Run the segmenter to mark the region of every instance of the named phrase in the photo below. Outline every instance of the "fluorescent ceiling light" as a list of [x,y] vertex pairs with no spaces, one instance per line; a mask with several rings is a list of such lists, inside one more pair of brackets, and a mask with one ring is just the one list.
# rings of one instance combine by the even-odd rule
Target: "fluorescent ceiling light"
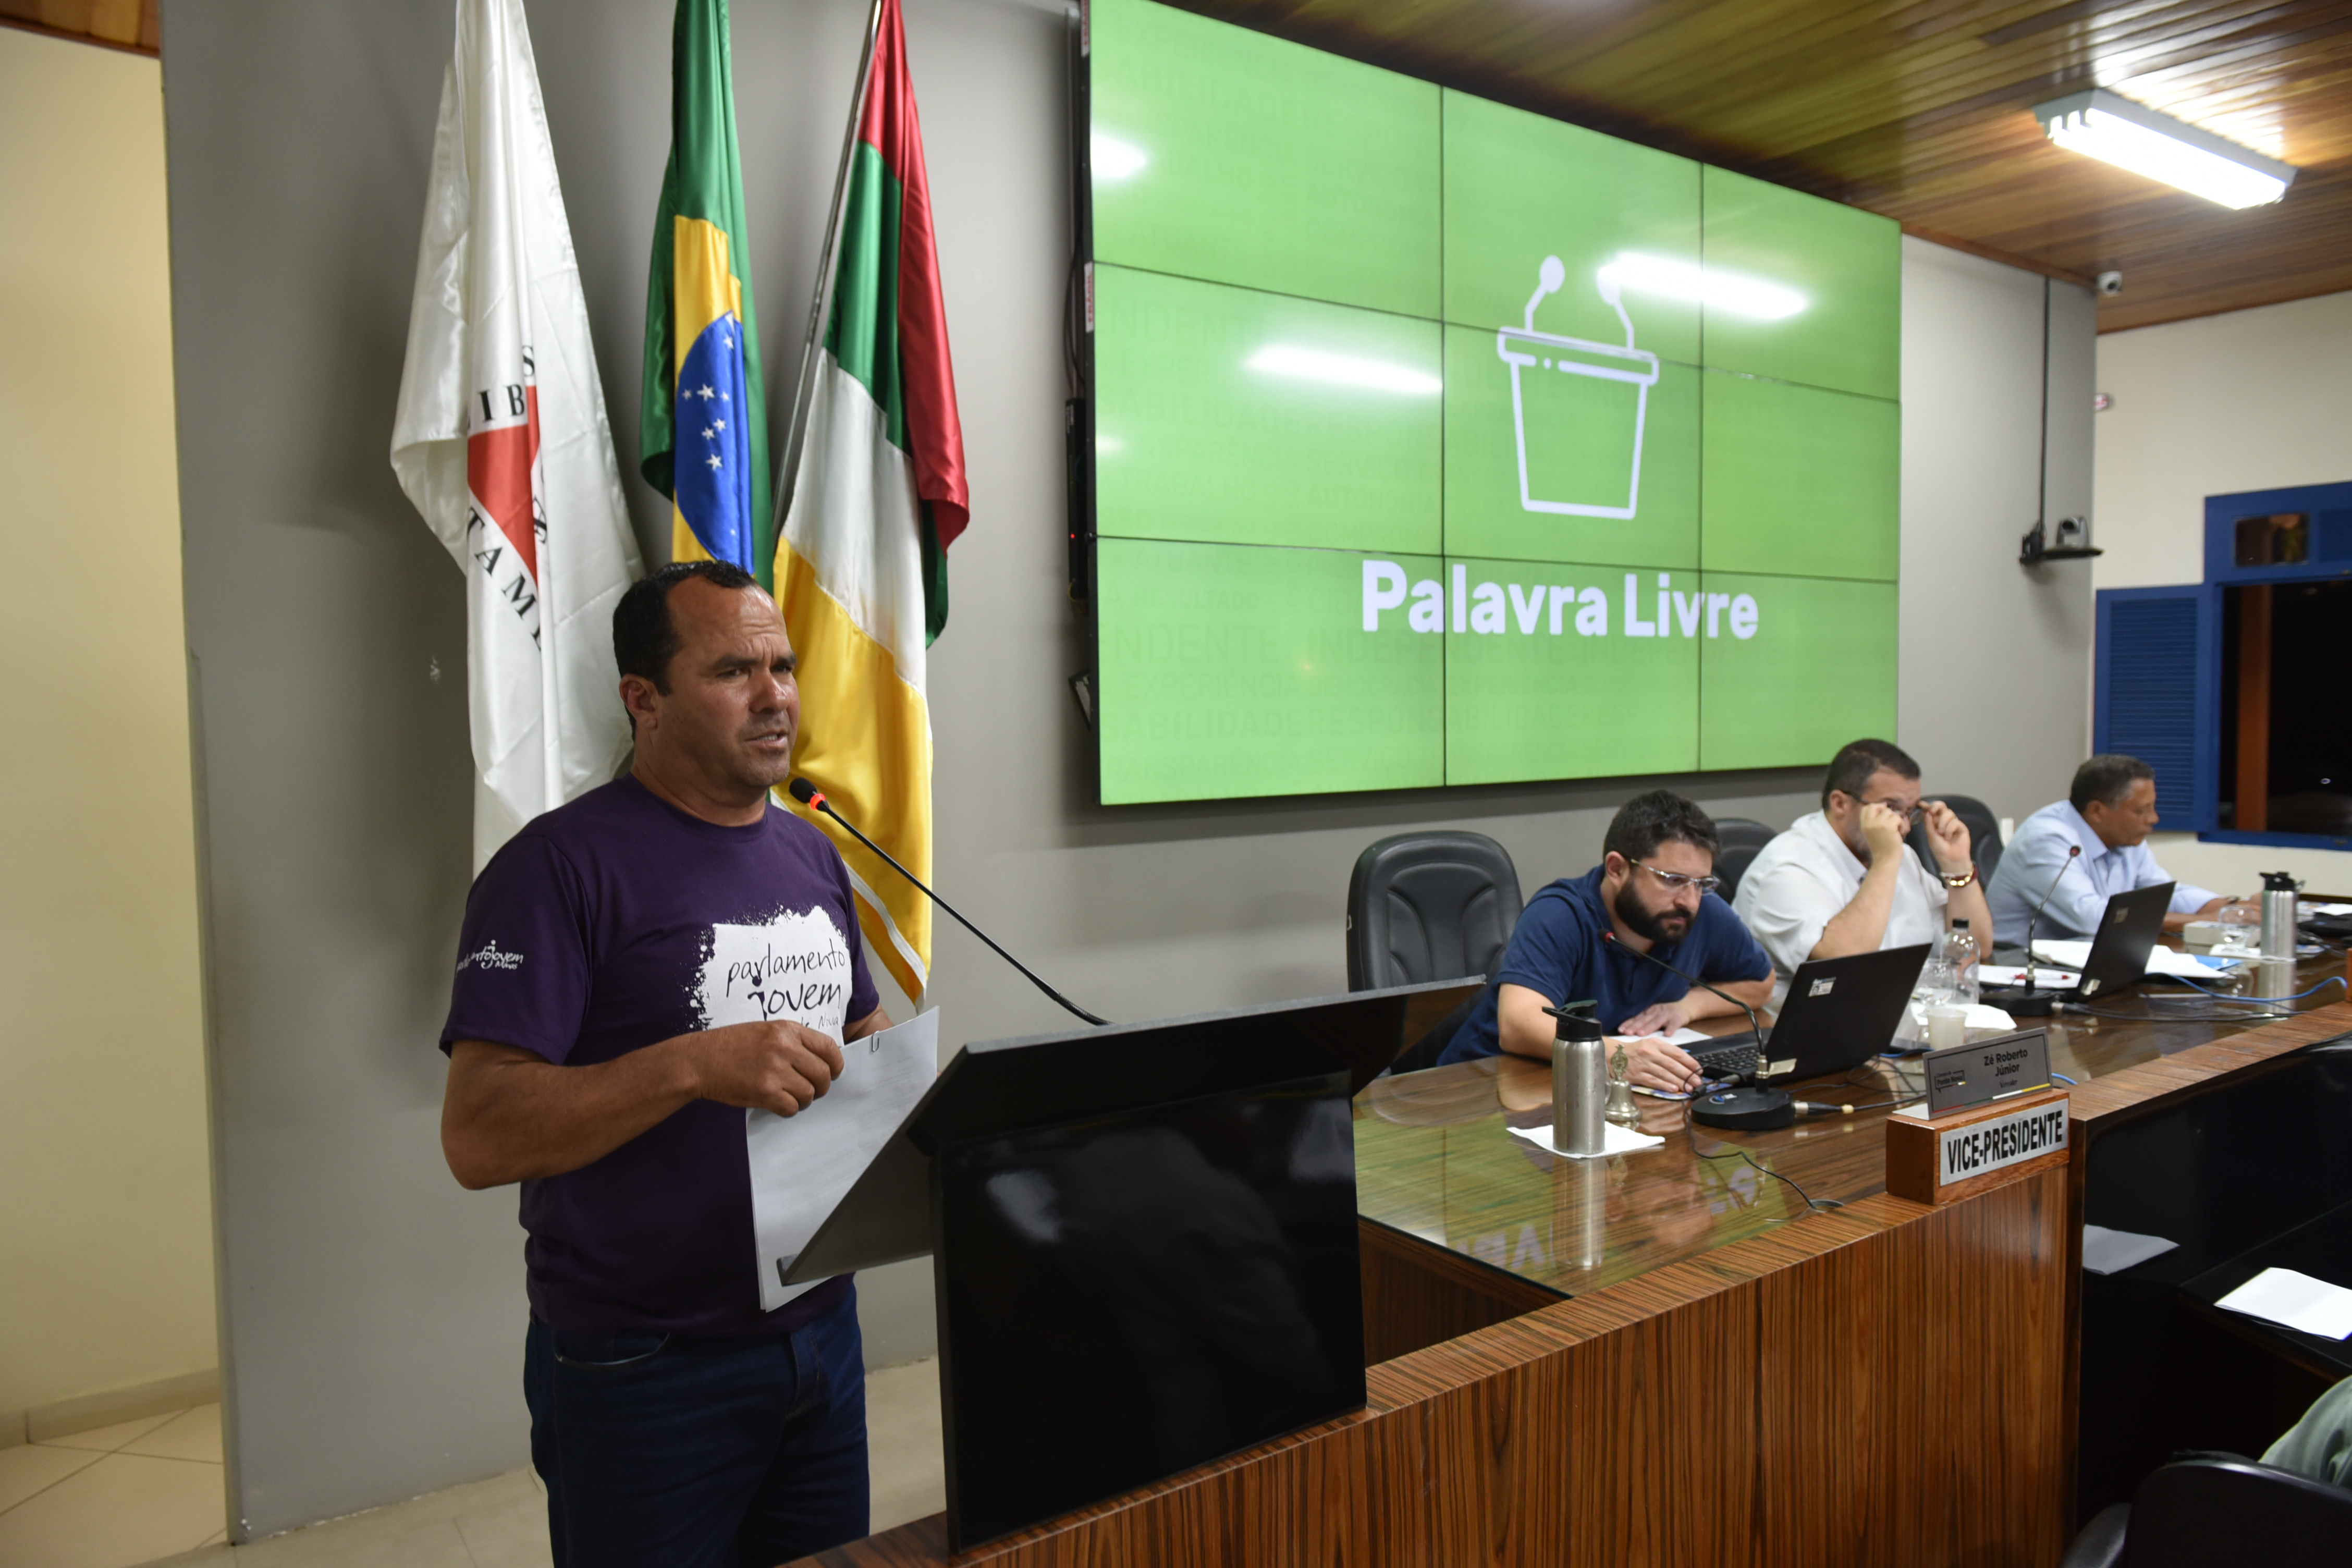
[[1090,164],[1093,175],[1098,179],[1112,181],[1125,180],[1140,171],[1150,161],[1144,151],[1128,142],[1095,131],[1090,137]]
[[1627,252],[1599,268],[1598,280],[1621,288],[1701,301],[1708,307],[1764,320],[1780,320],[1801,312],[1808,303],[1803,296],[1783,286],[1670,258]]
[[1442,378],[1408,367],[1389,363],[1285,345],[1271,345],[1261,350],[1246,362],[1247,368],[1262,373],[1410,395],[1428,395],[1443,391]]
[[2036,106],[2033,111],[2053,143],[2158,181],[2229,207],[2240,209],[2279,200],[2296,174],[2294,167],[2099,88]]

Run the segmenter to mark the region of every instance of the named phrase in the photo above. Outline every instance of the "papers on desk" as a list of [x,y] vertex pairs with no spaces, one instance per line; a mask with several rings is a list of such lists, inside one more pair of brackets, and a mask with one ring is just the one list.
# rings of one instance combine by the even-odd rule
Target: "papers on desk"
[[2288,1269],[2273,1268],[2265,1270],[2215,1303],[2221,1308],[2327,1339],[2341,1340],[2352,1334],[2352,1290]]
[[2105,1276],[2119,1272],[2178,1247],[2178,1244],[2163,1237],[2119,1230],[2086,1224],[2082,1232],[2083,1268],[2087,1271]]
[[2328,916],[2352,915],[2352,904],[2336,902],[2326,903],[2313,903],[2305,901],[2299,904],[2299,910],[2302,915]]
[[[2150,949],[2145,966],[2146,973],[2210,981],[2217,970],[2228,968],[2231,960],[2181,952],[2159,943]],[[2067,965],[2078,971],[2087,961],[2092,945],[2091,941],[2074,939],[2040,939],[2034,944],[2034,958],[2039,962]]]
[[939,1013],[936,1008],[889,1029],[844,1045],[845,1070],[826,1094],[790,1119],[760,1110],[746,1110],[746,1126],[761,1310],[772,1311],[818,1283],[784,1285],[782,1275],[898,1127],[938,1075]]
[[1669,1037],[1638,1036],[1607,1036],[1607,1041],[1612,1047],[1620,1043],[1630,1044],[1640,1038],[1664,1037],[1668,1043],[1679,1047],[1687,1047],[1695,1044],[1704,1044],[1715,1037],[1695,1029],[1684,1026]]
[[1549,1152],[1564,1158],[1588,1159],[1643,1151],[1662,1146],[1664,1140],[1659,1137],[1644,1135],[1604,1122],[1604,1149],[1600,1155],[1579,1155],[1568,1153],[1553,1145],[1551,1123],[1547,1121],[1533,1127],[1509,1129],[1513,1135],[1525,1139]]

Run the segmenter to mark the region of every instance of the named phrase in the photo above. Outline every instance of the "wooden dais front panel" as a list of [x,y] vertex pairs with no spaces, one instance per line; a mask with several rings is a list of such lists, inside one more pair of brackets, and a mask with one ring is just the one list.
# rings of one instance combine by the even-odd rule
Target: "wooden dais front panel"
[[[1934,1208],[1882,1194],[1390,1360],[1370,1369],[1370,1408],[954,1558],[955,1563],[1061,1568],[1080,1564],[1717,1564],[1778,1568],[2055,1562],[2068,1532],[2063,1417],[2066,1174],[2042,1169]],[[1382,1321],[1388,1297],[1420,1321],[1480,1293],[1436,1247],[1391,1231],[1368,1258],[1368,1322],[1377,1337],[1413,1331]],[[811,1559],[838,1568],[947,1564],[944,1531],[935,1517]],[[1429,1280],[1411,1281],[1418,1250],[1436,1255]]]

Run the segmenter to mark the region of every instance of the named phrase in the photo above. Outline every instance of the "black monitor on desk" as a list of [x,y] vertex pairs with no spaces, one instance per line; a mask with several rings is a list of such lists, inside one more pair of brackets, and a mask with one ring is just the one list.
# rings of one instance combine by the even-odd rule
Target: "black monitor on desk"
[[936,1262],[950,1546],[958,1551],[1362,1405],[1365,1388],[1351,1099],[1404,1047],[1409,1027],[1477,990],[1477,983],[1442,983],[962,1047],[787,1273],[794,1283],[929,1252]]

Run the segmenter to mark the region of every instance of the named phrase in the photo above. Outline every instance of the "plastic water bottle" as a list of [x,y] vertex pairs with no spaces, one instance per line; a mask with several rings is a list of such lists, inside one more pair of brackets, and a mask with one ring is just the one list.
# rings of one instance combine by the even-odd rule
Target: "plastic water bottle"
[[1976,1005],[1979,999],[1979,978],[1978,967],[1981,955],[1978,941],[1970,931],[1969,920],[1958,918],[1940,940],[1933,956],[1943,964],[1951,976],[1951,1001],[1957,1005]]

